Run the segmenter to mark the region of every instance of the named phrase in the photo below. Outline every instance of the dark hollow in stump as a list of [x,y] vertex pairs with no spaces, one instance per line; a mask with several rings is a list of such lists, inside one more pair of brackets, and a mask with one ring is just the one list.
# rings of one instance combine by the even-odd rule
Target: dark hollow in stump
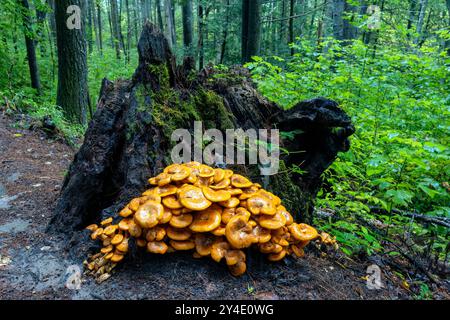
[[[258,94],[246,70],[238,66],[225,72],[208,67],[199,73],[195,72],[193,60],[188,58],[178,68],[167,41],[161,32],[151,24],[145,24],[138,46],[139,65],[131,80],[119,80],[114,82],[104,79],[102,85],[96,113],[89,125],[83,144],[75,157],[65,178],[54,215],[47,231],[70,235],[90,224],[110,216],[116,217],[118,212],[124,205],[149,187],[147,179],[158,174],[170,161],[171,148],[175,143],[170,140],[172,131],[177,128],[193,129],[194,120],[203,121],[204,129],[215,128],[224,131],[228,128],[256,129],[265,128],[278,128],[282,131],[296,132],[294,139],[282,141],[282,147],[292,151],[303,151],[282,156],[279,173],[270,177],[266,188],[279,196],[298,221],[312,221],[313,201],[321,185],[321,175],[335,159],[338,152],[349,150],[348,138],[354,131],[350,118],[333,101],[321,98],[300,102],[287,112]],[[257,183],[261,179],[257,165],[232,167]],[[286,170],[295,163],[306,173],[299,174]]]

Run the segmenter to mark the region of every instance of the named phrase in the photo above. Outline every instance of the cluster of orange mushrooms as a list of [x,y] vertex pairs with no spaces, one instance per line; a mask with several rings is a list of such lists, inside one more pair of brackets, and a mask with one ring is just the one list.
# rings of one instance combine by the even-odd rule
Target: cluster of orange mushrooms
[[113,224],[113,218],[108,218],[98,225],[94,224],[87,227],[91,232],[91,238],[102,242],[103,246],[99,253],[89,257],[85,264],[88,270],[92,275],[106,279],[111,271],[124,257],[128,251],[129,239],[134,238],[138,247],[146,248],[149,253],[162,254],[177,251],[194,250],[193,256],[198,258],[209,256],[215,261],[220,262],[223,258],[234,276],[242,275],[246,270],[246,255],[242,249],[255,246],[272,261],[279,261],[287,255],[304,256],[303,248],[311,241],[317,239],[326,244],[335,244],[335,239],[325,233],[319,235],[316,229],[304,223],[295,223],[292,216],[281,203],[281,199],[245,177],[228,169],[214,168],[195,162],[183,164],[173,164],[166,167],[162,173],[155,177],[150,178],[149,182],[153,187],[144,192],[141,196],[133,199],[119,213],[121,219],[117,224]]

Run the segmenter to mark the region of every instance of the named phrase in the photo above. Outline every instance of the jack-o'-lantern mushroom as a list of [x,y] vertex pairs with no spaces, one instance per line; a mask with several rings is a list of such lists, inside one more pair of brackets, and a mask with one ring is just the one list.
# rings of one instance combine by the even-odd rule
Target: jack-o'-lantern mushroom
[[248,218],[242,215],[238,215],[232,218],[231,218],[225,229],[225,235],[228,241],[234,248],[239,249],[249,247],[254,241],[254,237],[252,231],[252,227],[248,223]]
[[159,221],[162,217],[164,213],[164,208],[161,204],[151,200],[149,200],[139,207],[134,216],[135,221],[143,228],[151,228],[157,225]]
[[[262,196],[258,193],[250,197],[247,201],[247,206],[249,211],[253,214],[257,215],[261,214],[270,215],[274,215],[276,212],[276,207],[272,200],[266,197]],[[242,202],[241,205],[242,207]]]
[[213,203],[207,199],[206,199],[201,189],[197,187],[189,185],[185,185],[187,186],[182,187],[179,193],[179,200],[183,206],[189,209],[196,211],[201,211],[206,209]]
[[214,190],[210,188],[207,186],[202,186],[202,191],[204,195],[209,201],[214,202],[223,202],[229,200],[231,197],[231,193],[227,190]]
[[219,207],[214,205],[203,211],[196,213],[193,221],[189,227],[191,231],[196,232],[209,232],[215,229],[220,225],[221,221],[221,217],[222,209]]

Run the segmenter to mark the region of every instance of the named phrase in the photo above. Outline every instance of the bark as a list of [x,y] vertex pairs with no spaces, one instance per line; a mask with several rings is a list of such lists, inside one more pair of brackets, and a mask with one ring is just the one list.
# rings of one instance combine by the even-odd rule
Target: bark
[[192,5],[192,1],[190,0],[184,0],[182,4],[182,9],[183,31],[183,45],[184,43],[185,56],[193,56],[192,48],[193,40],[193,20]]
[[[127,21],[127,52],[130,53],[131,49],[132,30],[131,23],[131,17],[129,5],[129,0],[125,0],[126,11]],[[130,62],[130,55],[128,54],[127,58],[127,62]]]
[[32,34],[32,23],[30,14],[31,14],[29,5],[28,0],[20,0],[20,3],[23,9],[23,25],[25,37],[27,55],[27,59],[29,67],[31,83],[31,87],[37,90],[40,94],[41,88],[39,70],[37,62],[36,53],[36,43]]
[[252,56],[256,56],[260,54],[261,36],[261,0],[243,0],[242,17],[242,62],[243,64],[250,61]]
[[[231,166],[235,171],[245,174],[253,180],[267,184],[267,188],[280,196],[298,220],[310,221],[313,210],[313,201],[321,185],[321,175],[336,157],[339,151],[347,151],[349,147],[348,136],[354,132],[350,119],[333,101],[321,98],[300,102],[287,112],[262,97],[257,91],[246,70],[238,66],[229,70],[231,82],[214,76],[214,68],[203,69],[195,79],[185,76],[193,71],[193,59],[186,59],[183,65],[177,67],[169,43],[160,31],[151,24],[145,24],[138,46],[139,65],[131,80],[119,80],[114,82],[104,79],[96,112],[85,135],[84,142],[71,165],[65,179],[48,231],[61,233],[70,237],[89,224],[110,216],[116,217],[118,210],[132,198],[148,188],[147,178],[160,172],[169,162],[171,147],[170,136],[174,128],[185,128],[191,130],[196,117],[202,120],[206,129],[215,128],[223,131],[228,128],[278,128],[285,131],[299,130],[293,141],[282,141],[284,147],[305,152],[282,156],[283,164],[288,167],[295,163],[307,172],[302,175],[291,174],[286,168],[263,182],[257,166]],[[171,110],[175,110],[185,116],[177,117],[175,113],[165,114]]]
[[102,21],[102,16],[101,12],[102,12],[100,3],[97,3],[97,7],[96,5],[97,11],[97,16],[98,28],[99,46],[101,55],[103,55],[103,40]]
[[198,43],[197,47],[198,53],[199,59],[198,57],[199,65],[199,70],[203,69],[204,63],[204,29],[205,25],[204,20],[204,10],[203,5],[199,2],[198,9]]
[[428,3],[428,0],[420,0],[420,8],[419,15],[416,28],[418,35],[415,39],[414,42],[416,45],[419,42],[423,32],[423,30],[425,15]]
[[[356,7],[351,5],[345,0],[333,0],[333,8],[332,12],[333,26],[333,34],[335,39],[344,41],[344,44],[348,43],[348,41],[356,38],[357,33],[357,29],[352,23]],[[351,14],[351,18],[346,17],[346,13]]]
[[91,53],[93,52],[93,18],[91,8],[91,1],[94,1],[92,0],[87,0],[86,8],[87,16],[87,28],[86,28],[88,48],[88,52]]
[[160,0],[156,0],[156,6],[158,22],[158,27],[159,25],[160,30],[164,32],[164,26],[162,16],[161,4]]
[[[294,42],[294,21],[293,17],[295,12],[295,0],[290,0],[290,9],[289,28],[289,39],[288,44]],[[294,50],[295,49],[291,48],[290,53],[292,55],[294,54]]]
[[166,35],[169,41],[170,46],[173,48],[176,46],[176,41],[175,24],[173,12],[173,8],[172,0],[165,0],[165,6],[166,26]]
[[[72,121],[83,124],[86,122],[86,111],[89,99],[87,76],[87,59],[85,35],[85,27],[84,14],[86,9],[84,0],[59,0],[55,2],[55,9],[57,32],[58,64],[58,76],[57,103],[63,110],[67,118]],[[69,29],[66,24],[69,15],[65,12],[70,5],[78,5],[81,9],[81,29]]]
[[223,64],[225,56],[228,35],[229,21],[230,19],[229,15],[230,5],[230,0],[226,0],[225,3],[225,11],[226,9],[225,18],[225,23],[223,27],[223,31],[222,40],[220,51],[220,55],[219,64]]
[[118,13],[117,0],[110,0],[111,24],[111,28],[113,43],[116,53],[116,57],[119,61],[121,58],[121,49],[120,32],[118,23],[119,23]]

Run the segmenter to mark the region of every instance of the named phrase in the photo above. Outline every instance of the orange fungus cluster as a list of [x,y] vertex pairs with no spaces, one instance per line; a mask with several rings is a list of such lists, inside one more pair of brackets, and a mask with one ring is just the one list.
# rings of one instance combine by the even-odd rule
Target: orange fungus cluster
[[170,252],[192,250],[194,257],[211,257],[215,262],[225,261],[233,275],[238,276],[246,272],[246,256],[243,248],[255,247],[271,261],[281,260],[287,255],[304,256],[303,248],[312,240],[325,237],[327,242],[335,242],[327,233],[319,235],[315,228],[303,223],[296,223],[291,215],[282,204],[281,199],[245,177],[227,169],[213,168],[197,162],[191,162],[184,164],[173,164],[165,168],[162,173],[148,180],[152,186],[139,197],[132,199],[119,213],[121,219],[117,224],[113,224],[113,218],[108,218],[97,225],[93,224],[87,227],[91,232],[91,239],[101,241],[103,246],[100,252],[90,257],[85,264],[90,273],[105,280],[114,266],[124,258],[128,251],[129,242],[133,237],[137,245],[154,254],[165,254]]

